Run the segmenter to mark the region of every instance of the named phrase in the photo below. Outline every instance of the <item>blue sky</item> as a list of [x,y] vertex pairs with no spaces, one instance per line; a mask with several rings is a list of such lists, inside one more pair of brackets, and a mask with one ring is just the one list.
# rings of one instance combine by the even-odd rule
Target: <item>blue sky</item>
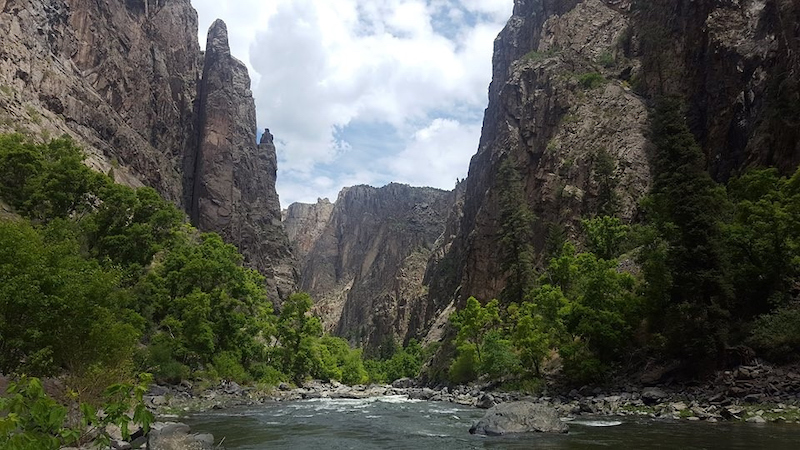
[[451,189],[457,179],[466,177],[469,160],[477,148],[490,79],[493,41],[511,13],[514,0],[235,0],[191,0],[199,14],[201,46],[207,29],[216,17],[226,21],[233,54],[249,66],[257,109],[259,129],[269,128],[276,139],[279,160],[278,191],[283,207],[295,201],[314,202],[320,196],[334,201],[341,187],[362,184],[381,186],[392,181]]

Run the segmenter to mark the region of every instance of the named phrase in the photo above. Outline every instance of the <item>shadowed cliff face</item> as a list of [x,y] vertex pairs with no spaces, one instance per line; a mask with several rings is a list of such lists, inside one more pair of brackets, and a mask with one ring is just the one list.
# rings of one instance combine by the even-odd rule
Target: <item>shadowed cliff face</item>
[[800,3],[795,0],[739,0],[724,2],[708,0],[692,1],[634,0],[631,7],[633,22],[631,37],[626,43],[627,54],[643,62],[639,79],[642,89],[647,95],[676,94],[683,96],[689,105],[688,117],[691,128],[706,152],[710,173],[719,181],[725,180],[744,166],[774,166],[784,173],[791,173],[800,162]]
[[[426,278],[430,298],[424,309],[415,313],[421,320],[415,331],[419,336],[446,323],[446,316],[472,294],[485,301],[498,296],[506,282],[500,267],[498,167],[503,159],[510,159],[521,175],[530,207],[536,215],[534,247],[541,257],[549,226],[558,225],[573,237],[580,233],[579,218],[595,214],[600,206],[600,186],[612,187],[618,200],[616,214],[628,221],[636,218],[639,200],[650,189],[648,103],[660,94],[680,94],[689,105],[688,118],[707,155],[709,171],[720,180],[750,165],[774,165],[787,174],[800,163],[800,96],[798,89],[798,50],[800,31],[800,3],[789,0],[686,1],[658,0],[517,0],[511,18],[495,42],[492,79],[479,149],[471,161],[461,211],[452,215],[447,227],[457,231],[438,258],[430,261]],[[603,153],[611,157],[612,169],[604,175],[598,170]]]
[[301,287],[315,298],[315,311],[322,317],[325,328],[373,350],[388,339],[406,340],[412,311],[424,306],[426,299],[423,278],[427,261],[436,242],[442,233],[447,212],[453,200],[452,193],[431,188],[418,188],[394,183],[381,188],[358,186],[343,189],[320,233],[320,223],[311,219],[319,216],[318,205],[293,205],[288,208],[286,224],[290,235],[295,236],[293,241],[307,246],[309,233],[318,234],[303,264]]
[[69,0],[0,0],[0,107],[0,132],[20,131],[40,139],[68,134],[88,151],[87,165],[112,175],[119,182],[133,186],[151,185],[165,197],[186,210],[200,230],[218,232],[230,242],[239,246],[248,264],[266,274],[271,298],[285,297],[297,282],[285,232],[280,223],[280,209],[275,188],[275,151],[269,132],[257,147],[256,142],[255,110],[245,67],[230,55],[224,23],[218,21],[210,30],[207,56],[204,60],[197,41],[197,15],[188,0],[111,1]]

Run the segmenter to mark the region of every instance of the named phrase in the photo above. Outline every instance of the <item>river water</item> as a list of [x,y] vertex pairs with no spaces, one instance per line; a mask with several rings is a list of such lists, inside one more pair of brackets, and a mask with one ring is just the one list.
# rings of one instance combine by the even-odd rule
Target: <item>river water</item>
[[681,421],[658,421],[628,417],[618,418],[598,417],[577,419],[570,422],[570,432],[565,435],[530,434],[507,437],[484,437],[469,435],[468,430],[473,421],[483,416],[485,411],[447,403],[408,400],[403,396],[388,396],[366,399],[320,399],[268,404],[256,407],[209,412],[192,416],[185,421],[196,432],[209,432],[229,450],[294,449],[328,450],[351,449],[421,449],[425,450],[488,449],[738,449],[800,450],[800,424],[776,424],[708,423]]

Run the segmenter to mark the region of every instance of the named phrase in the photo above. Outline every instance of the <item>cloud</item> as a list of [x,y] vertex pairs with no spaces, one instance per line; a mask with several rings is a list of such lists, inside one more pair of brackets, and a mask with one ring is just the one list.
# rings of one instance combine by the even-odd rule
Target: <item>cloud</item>
[[467,174],[467,164],[471,156],[475,151],[480,136],[481,128],[480,123],[471,123],[463,124],[456,120],[436,118],[427,126],[415,132],[406,146],[400,153],[384,158],[384,162],[390,169],[391,173],[398,176],[406,182],[413,185],[428,186],[450,189],[455,185],[456,180],[465,178]]
[[260,128],[268,127],[275,136],[279,155],[278,191],[284,205],[297,200],[312,201],[321,196],[334,197],[339,188],[353,184],[384,184],[392,181],[452,188],[455,178],[465,176],[470,157],[477,149],[482,112],[486,105],[494,38],[510,14],[513,3],[509,0],[278,0],[268,1],[194,0],[203,30],[218,14],[228,23],[232,52],[250,66]]

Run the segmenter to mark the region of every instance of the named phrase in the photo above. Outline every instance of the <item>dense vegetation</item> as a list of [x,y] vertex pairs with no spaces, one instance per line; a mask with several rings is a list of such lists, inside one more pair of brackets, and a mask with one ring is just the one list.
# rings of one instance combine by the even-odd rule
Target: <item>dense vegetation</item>
[[323,335],[320,321],[309,313],[313,301],[304,293],[293,294],[275,314],[260,274],[243,266],[240,253],[214,233],[200,233],[185,222],[184,215],[150,188],[131,189],[114,183],[108,176],[90,170],[83,163],[83,153],[67,138],[38,145],[17,135],[0,136],[0,197],[22,217],[0,221],[0,373],[39,376],[69,374],[70,387],[86,398],[99,398],[104,387],[128,379],[137,372],[152,372],[158,380],[173,382],[192,377],[213,381],[222,378],[245,382],[302,381],[307,378],[333,379],[351,384],[416,375],[421,365],[421,351],[417,343],[386,356],[386,361],[370,361],[371,375],[366,371],[360,350],[351,348],[342,338]]
[[451,319],[457,331],[456,355],[449,372],[451,381],[462,382],[481,377],[511,380],[538,380],[543,363],[560,359],[565,377],[575,383],[598,382],[623,368],[628,369],[652,359],[681,358],[688,374],[726,365],[726,352],[736,346],[750,346],[761,356],[782,362],[800,357],[800,170],[788,179],[773,169],[754,169],[730,180],[725,187],[714,182],[705,170],[705,157],[687,126],[680,100],[664,97],[653,110],[651,138],[655,145],[653,189],[641,206],[643,222],[628,226],[613,215],[616,207],[608,158],[598,157],[599,216],[584,219],[582,238],[579,242],[559,242],[545,267],[537,271],[531,262],[530,231],[535,220],[520,192],[519,177],[506,162],[501,166],[499,183],[503,223],[500,239],[508,282],[499,299],[482,303],[472,297]]

